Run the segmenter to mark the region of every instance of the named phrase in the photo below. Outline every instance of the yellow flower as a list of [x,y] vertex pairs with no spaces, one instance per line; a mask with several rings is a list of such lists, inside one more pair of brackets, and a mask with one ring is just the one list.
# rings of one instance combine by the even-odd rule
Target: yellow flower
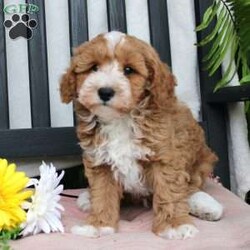
[[33,193],[32,191],[24,191],[24,189],[28,183],[29,179],[24,172],[16,172],[16,164],[10,164],[9,166],[7,160],[0,158],[0,230],[8,230],[13,229],[16,227],[26,219],[26,215],[25,211],[21,207],[22,203],[27,199],[30,198]]

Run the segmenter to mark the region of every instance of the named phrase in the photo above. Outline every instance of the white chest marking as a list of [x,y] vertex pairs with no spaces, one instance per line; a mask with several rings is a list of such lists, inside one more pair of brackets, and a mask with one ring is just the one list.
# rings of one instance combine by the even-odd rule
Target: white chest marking
[[138,162],[139,159],[145,159],[147,155],[150,155],[151,153],[150,149],[143,147],[139,144],[139,138],[141,138],[141,133],[140,131],[129,117],[117,119],[102,126],[100,132],[104,139],[104,142],[97,148],[92,152],[95,160],[95,165],[108,164],[111,168],[113,172],[115,179],[120,182],[123,186],[125,191],[146,195],[148,194],[148,190],[145,186],[142,173],[142,168]]

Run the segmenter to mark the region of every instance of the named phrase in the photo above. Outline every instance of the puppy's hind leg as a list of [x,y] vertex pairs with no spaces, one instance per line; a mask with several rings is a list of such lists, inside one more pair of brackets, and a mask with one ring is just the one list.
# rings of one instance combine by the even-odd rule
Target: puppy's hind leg
[[195,216],[200,218],[201,219],[211,221],[215,221],[220,220],[223,214],[223,206],[211,196],[205,192],[199,191],[190,196],[188,200],[188,202],[190,209],[190,213]]

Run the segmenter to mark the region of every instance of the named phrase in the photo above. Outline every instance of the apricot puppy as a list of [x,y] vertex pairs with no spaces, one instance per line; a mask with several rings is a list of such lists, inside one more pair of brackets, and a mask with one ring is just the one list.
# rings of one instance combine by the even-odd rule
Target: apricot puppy
[[203,183],[212,170],[217,158],[206,145],[203,132],[186,106],[178,101],[174,93],[175,79],[167,66],[160,59],[156,52],[151,46],[136,38],[122,33],[113,31],[105,34],[101,34],[92,40],[81,45],[76,49],[69,68],[62,78],[60,89],[62,101],[68,103],[73,100],[78,120],[77,133],[83,153],[83,161],[90,188],[79,199],[80,206],[90,209],[90,213],[84,225],[74,227],[71,232],[91,237],[113,233],[117,230],[120,210],[120,202],[126,192],[142,198],[152,195],[154,216],[152,230],[157,235],[170,239],[181,239],[193,237],[198,231],[192,222],[189,212],[199,217],[210,220],[218,220],[222,214],[222,206],[209,195],[201,191]]

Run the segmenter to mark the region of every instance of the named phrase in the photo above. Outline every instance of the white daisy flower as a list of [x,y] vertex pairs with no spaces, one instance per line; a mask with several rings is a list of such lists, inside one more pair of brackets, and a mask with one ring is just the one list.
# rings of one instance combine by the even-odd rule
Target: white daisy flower
[[33,184],[35,188],[34,194],[31,198],[31,202],[27,202],[23,205],[25,209],[28,209],[27,214],[27,218],[25,222],[21,226],[23,229],[21,235],[24,236],[32,234],[37,234],[41,232],[49,233],[52,232],[64,232],[63,226],[61,222],[61,211],[65,210],[59,203],[60,198],[60,194],[63,190],[63,185],[58,185],[65,174],[63,170],[59,177],[53,164],[47,165],[43,162],[39,169],[40,171],[40,180],[38,181],[33,179]]

